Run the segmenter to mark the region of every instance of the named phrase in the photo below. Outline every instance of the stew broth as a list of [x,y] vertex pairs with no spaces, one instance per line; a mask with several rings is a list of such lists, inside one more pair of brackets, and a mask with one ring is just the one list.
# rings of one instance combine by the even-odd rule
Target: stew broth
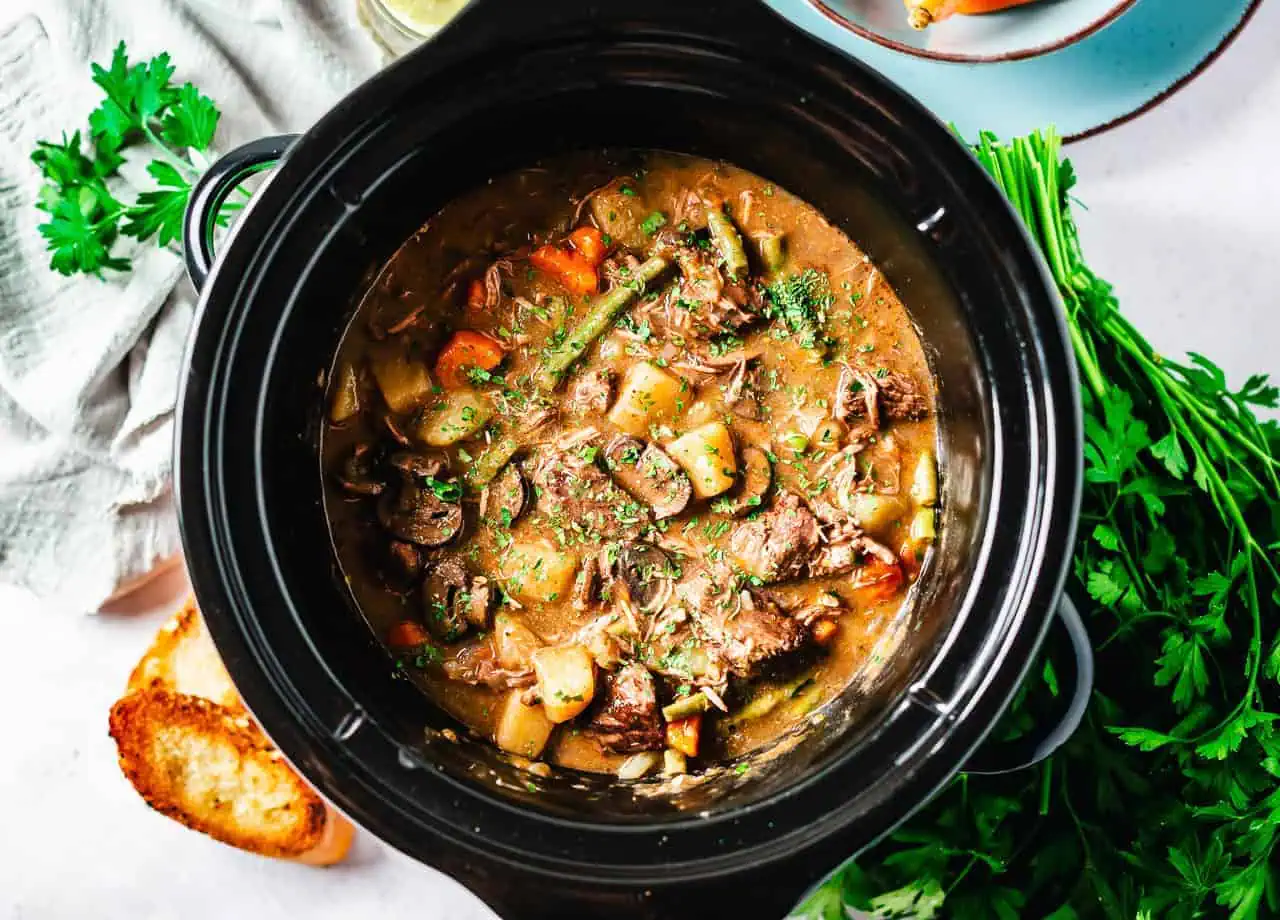
[[588,771],[672,773],[743,755],[811,717],[874,660],[877,643],[896,620],[931,546],[937,497],[932,382],[919,338],[895,293],[866,255],[808,204],[757,176],[727,164],[667,152],[577,153],[504,175],[448,204],[403,245],[371,284],[341,345],[329,387],[329,421],[322,445],[328,514],[340,563],[359,605],[406,675],[462,722],[516,754]]

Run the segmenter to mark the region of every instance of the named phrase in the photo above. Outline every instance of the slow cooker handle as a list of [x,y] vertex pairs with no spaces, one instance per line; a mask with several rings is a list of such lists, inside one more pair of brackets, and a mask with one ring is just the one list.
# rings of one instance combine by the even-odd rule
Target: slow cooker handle
[[203,288],[213,264],[213,237],[221,210],[227,198],[240,183],[253,174],[269,169],[279,161],[299,135],[290,134],[265,137],[237,147],[214,162],[200,178],[192,190],[183,219],[183,245],[187,272],[197,293]]
[[1073,602],[1065,593],[1060,598],[1054,623],[1063,629],[1074,653],[1074,684],[1070,693],[1065,698],[1066,707],[1059,718],[1028,735],[1009,742],[986,742],[974,753],[964,767],[964,772],[982,775],[1000,775],[1019,771],[1033,766],[1048,758],[1070,738],[1081,722],[1092,692],[1094,680],[1094,658],[1092,645],[1084,622]]

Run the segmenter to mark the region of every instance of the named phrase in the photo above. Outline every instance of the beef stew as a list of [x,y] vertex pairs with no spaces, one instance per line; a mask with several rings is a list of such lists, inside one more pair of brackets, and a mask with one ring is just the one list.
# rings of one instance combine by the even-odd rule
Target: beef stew
[[821,708],[876,661],[928,561],[939,501],[932,380],[919,337],[886,279],[848,237],[800,199],[739,168],[674,153],[576,153],[503,176],[447,205],[396,253],[372,282],[343,340],[329,384],[328,424],[322,439],[327,511],[338,557],[358,604],[405,674],[461,722],[516,756],[627,777],[681,773],[739,757],[821,716]]

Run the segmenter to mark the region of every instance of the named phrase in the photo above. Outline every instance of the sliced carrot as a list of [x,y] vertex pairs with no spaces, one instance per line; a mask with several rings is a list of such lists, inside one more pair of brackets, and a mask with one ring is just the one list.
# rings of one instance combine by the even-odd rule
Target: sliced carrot
[[454,333],[441,351],[437,359],[435,370],[441,385],[448,389],[457,389],[471,385],[466,375],[469,369],[477,367],[487,371],[493,370],[503,359],[505,352],[503,345],[499,340],[484,333],[472,330],[461,330]]
[[666,730],[666,741],[668,746],[690,757],[697,757],[699,748],[702,718],[702,714],[696,714],[667,723]]
[[392,648],[413,648],[421,646],[430,641],[430,637],[423,626],[415,621],[404,620],[395,624],[388,633],[387,642]]
[[821,618],[813,622],[811,629],[811,634],[813,639],[817,644],[825,646],[830,644],[834,639],[838,631],[838,624],[834,619]]
[[556,278],[570,292],[576,294],[590,294],[598,291],[599,279],[594,267],[582,254],[550,245],[544,245],[530,254],[530,262],[536,268]]
[[872,559],[857,572],[852,583],[853,595],[858,604],[864,608],[871,607],[888,600],[896,595],[904,580],[902,566],[896,563],[887,563],[879,559]]
[[607,255],[609,247],[605,241],[603,233],[599,229],[589,226],[584,226],[576,229],[569,235],[569,240],[574,249],[586,259],[592,266],[598,266]]

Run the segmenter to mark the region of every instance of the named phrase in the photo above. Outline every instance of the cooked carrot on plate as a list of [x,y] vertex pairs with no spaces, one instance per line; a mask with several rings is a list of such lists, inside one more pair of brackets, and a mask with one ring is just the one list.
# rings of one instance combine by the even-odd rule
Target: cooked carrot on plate
[[936,22],[942,21],[954,15],[977,15],[998,12],[1027,4],[1035,0],[903,0],[908,12],[908,22],[914,29],[921,30]]

